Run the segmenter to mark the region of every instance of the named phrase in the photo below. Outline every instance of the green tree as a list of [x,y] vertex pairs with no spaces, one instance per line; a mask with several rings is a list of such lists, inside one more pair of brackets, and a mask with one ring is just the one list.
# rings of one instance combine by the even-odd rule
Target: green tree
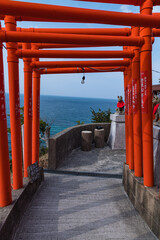
[[22,107],[20,107],[20,117],[21,125],[25,124],[24,123],[24,106]]
[[46,154],[47,152],[48,154],[48,148],[46,147],[40,147],[39,150],[39,157],[40,157]]
[[45,131],[49,126],[49,124],[41,119],[40,122],[40,135],[43,137],[45,133]]
[[[45,133],[45,131],[49,126],[49,125],[45,120],[44,122],[41,118],[40,123],[40,134],[41,138],[43,138]],[[24,106],[22,107],[20,107],[20,117],[21,125],[25,124],[24,123]],[[39,153],[40,151],[40,156],[41,156],[47,152],[48,150],[49,149],[43,146],[41,147],[40,145],[40,148]],[[11,129],[9,128],[8,127],[8,132],[11,133]],[[7,115],[10,117],[10,114]],[[40,143],[41,145],[41,140]],[[11,160],[10,163],[11,165]]]
[[83,120],[82,123],[79,119],[77,122],[76,120],[77,125],[83,125],[84,124]]
[[111,122],[110,117],[111,112],[109,108],[107,111],[103,111],[99,108],[98,112],[96,112],[93,108],[89,108],[91,109],[92,117],[91,119],[93,123],[109,122]]

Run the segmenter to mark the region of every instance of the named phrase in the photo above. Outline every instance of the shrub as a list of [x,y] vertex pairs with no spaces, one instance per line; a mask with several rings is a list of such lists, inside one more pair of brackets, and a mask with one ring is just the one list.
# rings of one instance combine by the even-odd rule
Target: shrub
[[46,129],[49,127],[49,124],[41,119],[40,122],[40,135],[43,137]]
[[76,120],[77,125],[83,125],[84,124],[83,120],[82,123],[79,119],[77,122]]
[[[40,122],[40,138],[43,138],[45,133],[45,131],[49,126],[49,124],[41,119]],[[40,142],[39,155],[41,156],[48,152],[48,148],[47,148],[43,146],[41,146],[41,140]],[[20,107],[20,117],[21,125],[25,124],[24,123],[24,106],[22,107]],[[12,161],[10,158],[10,168],[12,168]],[[9,128],[7,128],[9,134],[10,132],[11,134],[11,129]],[[10,114],[7,115],[10,117]]]
[[111,112],[109,108],[107,111],[103,111],[99,108],[98,112],[95,112],[95,110],[91,108],[89,109],[91,109],[92,117],[92,122],[95,123],[107,122],[111,122],[110,117]]
[[47,153],[48,152],[48,148],[46,147],[40,147],[39,150],[39,155],[40,157]]

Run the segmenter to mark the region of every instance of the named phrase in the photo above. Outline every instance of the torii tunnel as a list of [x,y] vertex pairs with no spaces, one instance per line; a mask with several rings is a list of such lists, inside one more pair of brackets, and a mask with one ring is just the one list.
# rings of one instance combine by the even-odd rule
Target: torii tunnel
[[[129,169],[134,171],[135,176],[144,178],[144,185],[150,187],[154,185],[153,162],[153,130],[152,107],[152,45],[154,41],[153,37],[160,37],[160,14],[152,14],[153,6],[160,5],[160,0],[88,0],[91,2],[97,2],[121,4],[126,4],[140,6],[140,13],[135,14],[78,8],[49,5],[6,0],[0,0],[0,19],[5,21],[5,28],[0,28],[0,142],[0,208],[9,205],[12,201],[10,173],[6,114],[2,48],[2,44],[6,42],[7,52],[9,87],[10,113],[12,158],[13,174],[13,189],[18,189],[23,187],[21,134],[19,92],[19,58],[23,58],[24,64],[24,172],[24,177],[27,177],[27,167],[31,164],[39,160],[39,119],[40,97],[40,78],[42,74],[55,74],[91,72],[112,72],[124,72],[125,109],[126,141],[126,162],[129,166]],[[126,28],[74,29],[56,29],[16,28],[16,21],[64,22],[108,24],[124,26]],[[74,48],[89,47],[101,47],[104,46],[119,46],[123,47],[123,51],[81,50],[74,50]],[[69,61],[39,61],[39,58],[84,58],[85,60]],[[73,50],[56,50],[59,48],[73,48]],[[105,60],[86,60],[88,58],[101,59]]]

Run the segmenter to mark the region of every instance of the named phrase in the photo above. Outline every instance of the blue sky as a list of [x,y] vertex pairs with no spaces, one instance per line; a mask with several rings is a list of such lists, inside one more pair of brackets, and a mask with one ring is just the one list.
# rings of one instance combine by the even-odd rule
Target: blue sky
[[[123,95],[123,73],[89,73],[85,74],[86,78],[85,84],[82,85],[81,82],[82,74],[67,74],[43,75],[41,78],[41,94],[46,95],[72,96],[83,97],[107,98],[114,99],[119,95]],[[97,3],[81,2],[69,0],[26,0],[23,2],[29,2],[51,4],[62,6],[66,6],[86,8],[104,10],[123,12],[139,12],[139,7],[123,5],[119,4],[107,4]],[[54,28],[106,28],[121,27],[119,26],[106,25],[98,24],[85,24],[77,23],[79,24],[69,23],[51,23],[29,22],[17,22],[17,27]],[[160,71],[160,39],[155,39],[155,42],[153,46],[153,57],[152,59],[153,69]],[[6,51],[4,48],[4,60],[5,82],[5,87],[7,93],[8,91],[8,84],[7,63],[6,59],[7,59]],[[23,69],[23,62],[20,58],[20,68],[19,72],[20,76],[20,92],[23,93],[24,86]],[[101,48],[82,48],[85,50],[99,49],[100,50],[122,50],[122,47],[103,47]],[[153,71],[153,84],[158,83],[158,79],[160,78],[160,74],[154,73]],[[155,7],[154,10],[156,12],[160,12],[160,7]],[[1,25],[4,26],[3,20]],[[52,60],[50,59],[41,59],[44,60]],[[60,60],[64,60],[64,59],[57,59]],[[72,59],[65,59],[68,60]]]

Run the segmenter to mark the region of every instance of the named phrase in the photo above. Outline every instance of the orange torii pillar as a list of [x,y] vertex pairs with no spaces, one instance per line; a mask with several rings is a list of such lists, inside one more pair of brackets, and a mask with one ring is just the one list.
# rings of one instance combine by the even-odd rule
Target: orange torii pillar
[[[8,137],[7,128],[6,112],[5,99],[4,79],[3,64],[2,45],[2,43],[0,43],[0,207],[3,207],[8,205],[12,202],[11,191],[10,171],[9,160]],[[0,28],[1,30],[1,25]]]
[[[11,137],[12,155],[12,159],[13,181],[13,189],[18,189],[22,187],[23,186],[22,169],[22,152],[21,131],[20,110],[19,88],[19,67],[18,63],[19,63],[18,59],[16,55],[17,45],[18,44],[14,43],[9,42],[11,43],[7,43],[8,61],[8,66],[9,88],[10,110]],[[6,31],[16,31],[16,22],[14,17],[10,16],[6,16],[5,21]]]
[[[134,151],[134,173],[136,177],[142,177],[143,173],[142,165],[143,167],[142,160],[142,135],[141,116],[141,94],[140,75],[140,56],[139,47],[133,47],[132,50],[134,51],[135,55],[132,60],[132,99],[133,119],[133,131]],[[139,27],[132,27],[132,36],[139,36]]]
[[[40,75],[38,71],[34,70],[33,71],[33,115],[32,132],[32,164],[38,161],[39,161],[39,131],[40,113]],[[36,49],[36,47],[33,43],[32,49]],[[32,60],[34,61],[32,62],[40,60],[37,58],[36,58]]]
[[[129,140],[129,136],[128,121],[128,107],[129,109],[128,102],[128,74],[127,69],[126,67],[123,73],[124,75],[124,88],[125,104],[125,132],[126,148],[126,164],[129,165],[129,143],[128,145]],[[123,52],[124,51],[128,50],[128,47],[124,46],[123,48]]]
[[[28,177],[28,175],[27,170],[28,166],[32,164],[32,69],[30,66],[31,62],[31,58],[23,58],[24,64],[24,177]],[[29,43],[23,43],[23,48],[24,50],[29,49],[31,48],[31,44]]]
[[131,62],[127,69],[128,85],[128,148],[129,164],[129,168],[130,170],[134,170],[134,153],[133,136],[133,117],[132,100],[132,67]]
[[129,137],[128,132],[129,134],[128,121],[128,77],[127,70],[125,70],[124,73],[124,87],[125,103],[125,130],[126,146],[126,164],[129,165],[129,152],[128,147]]
[[[144,181],[144,185],[149,187],[153,186],[154,182],[153,171],[153,129],[152,108],[152,43],[151,39],[152,35],[152,29],[148,27],[145,27],[140,29],[140,36],[144,38],[144,45],[141,47],[140,52],[140,61],[141,83],[141,100],[142,122],[142,134],[143,156],[143,167]],[[152,0],[146,0],[141,6],[140,11],[141,9],[141,14],[150,15],[152,14],[153,2]]]

